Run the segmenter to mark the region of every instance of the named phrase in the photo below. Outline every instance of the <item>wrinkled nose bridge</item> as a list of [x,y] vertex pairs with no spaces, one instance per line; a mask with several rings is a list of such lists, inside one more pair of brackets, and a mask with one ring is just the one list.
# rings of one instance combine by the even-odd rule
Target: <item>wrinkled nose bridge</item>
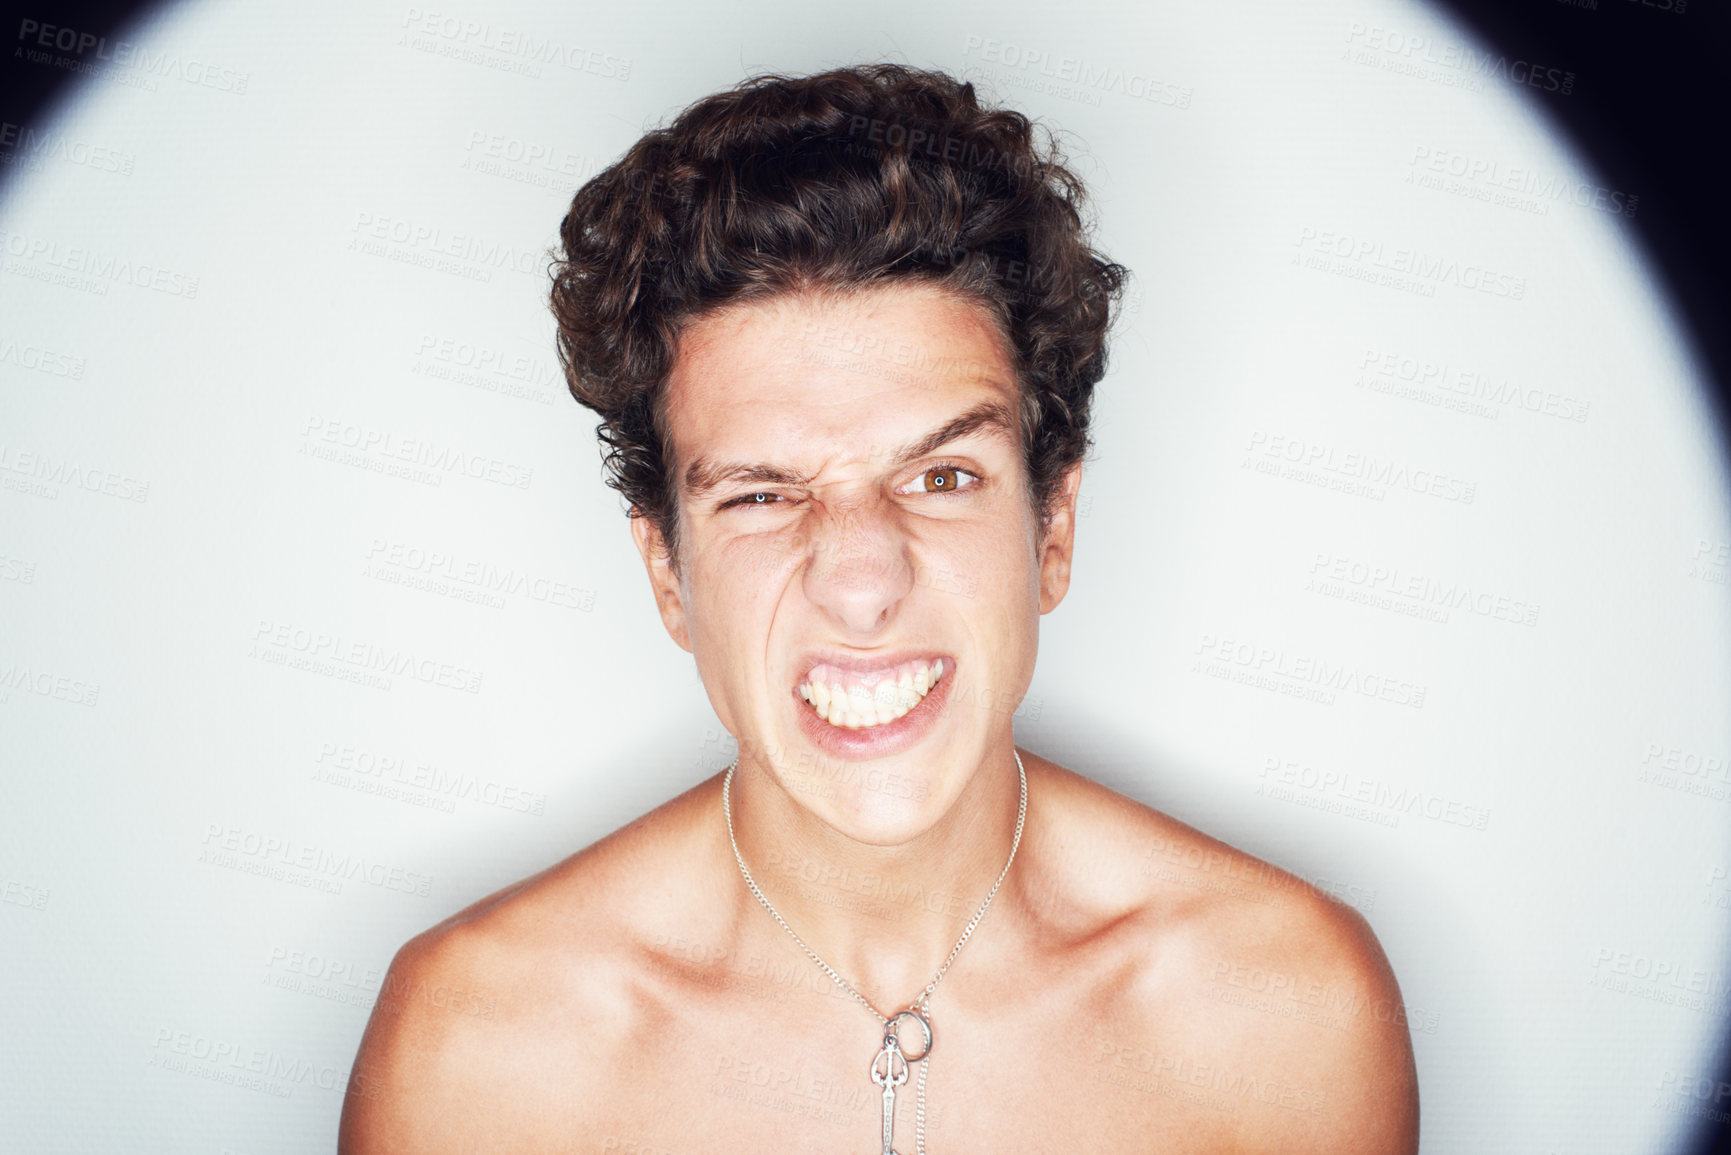
[[903,569],[905,543],[893,503],[871,495],[851,495],[813,504],[812,521],[807,528],[808,565],[816,577],[827,578],[842,576],[873,578],[880,585],[893,584],[896,573]]

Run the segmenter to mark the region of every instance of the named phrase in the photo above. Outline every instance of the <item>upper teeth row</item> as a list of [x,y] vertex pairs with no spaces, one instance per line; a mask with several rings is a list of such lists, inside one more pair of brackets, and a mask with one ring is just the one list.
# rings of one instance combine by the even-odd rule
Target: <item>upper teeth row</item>
[[929,663],[918,663],[910,670],[904,669],[899,679],[883,678],[873,690],[858,684],[847,686],[841,682],[807,681],[797,689],[800,694],[829,724],[851,728],[860,728],[885,724],[903,716],[919,702],[941,678],[946,667],[942,658]]

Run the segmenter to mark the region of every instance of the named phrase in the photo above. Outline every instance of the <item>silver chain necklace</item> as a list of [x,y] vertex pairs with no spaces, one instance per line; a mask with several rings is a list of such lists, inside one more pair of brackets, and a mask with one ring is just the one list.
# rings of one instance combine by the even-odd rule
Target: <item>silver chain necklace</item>
[[[921,1068],[917,1085],[915,1130],[917,1155],[925,1155],[925,1092],[933,1037],[927,1003],[931,995],[984,916],[1013,863],[1023,831],[1028,795],[1025,770],[1018,753],[1013,748],[1020,784],[1020,802],[1011,852],[1001,873],[932,980],[904,1011],[886,1017],[802,940],[761,891],[747,867],[737,843],[731,815],[730,788],[738,757],[728,766],[723,783],[723,811],[735,860],[749,889],[763,907],[827,976],[884,1024],[883,1043],[871,1066],[872,1081],[882,1089],[883,1105],[882,1155],[895,1155],[891,1147],[895,1089],[907,1081],[909,1062],[917,1062]],[[921,1028],[923,1046],[918,1055],[905,1054],[898,1037],[901,1021],[911,1016]]]

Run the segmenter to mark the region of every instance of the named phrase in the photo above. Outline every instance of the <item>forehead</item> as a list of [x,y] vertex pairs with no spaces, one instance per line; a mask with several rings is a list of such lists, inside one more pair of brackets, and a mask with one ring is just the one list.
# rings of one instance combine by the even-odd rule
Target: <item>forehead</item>
[[668,386],[666,414],[675,467],[682,472],[698,460],[753,460],[809,464],[871,459],[985,401],[997,399],[1017,410],[1015,376],[1003,336],[987,308],[926,285],[903,284],[849,293],[785,295],[729,307],[692,322],[681,336]]

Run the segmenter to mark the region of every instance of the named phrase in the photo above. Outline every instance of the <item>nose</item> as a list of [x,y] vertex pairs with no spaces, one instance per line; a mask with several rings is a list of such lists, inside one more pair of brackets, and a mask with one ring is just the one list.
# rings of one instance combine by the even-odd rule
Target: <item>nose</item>
[[895,510],[881,498],[862,496],[815,509],[808,538],[810,552],[803,579],[806,596],[852,635],[869,635],[881,628],[914,585],[914,571],[905,534],[898,524]]

